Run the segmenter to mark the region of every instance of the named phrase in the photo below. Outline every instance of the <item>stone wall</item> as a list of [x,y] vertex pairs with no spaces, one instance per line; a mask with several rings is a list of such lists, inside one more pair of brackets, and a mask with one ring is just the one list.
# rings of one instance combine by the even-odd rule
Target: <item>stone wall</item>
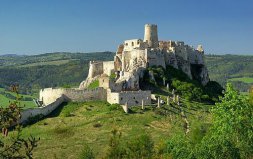
[[107,101],[112,104],[115,103],[123,105],[126,104],[127,101],[128,105],[129,106],[140,106],[142,104],[142,100],[143,100],[145,105],[150,105],[151,103],[151,91],[128,91],[114,92],[110,92],[112,91],[108,89],[107,92]]
[[58,98],[62,96],[68,103],[68,101],[81,102],[91,100],[106,100],[106,90],[103,88],[97,88],[92,90],[86,89],[83,90],[70,88],[45,88],[40,91],[40,101],[43,101],[43,104],[46,105],[50,104],[56,100]]
[[56,109],[59,105],[65,101],[64,97],[60,96],[62,97],[57,98],[55,101],[48,105],[43,107],[33,108],[26,109],[22,111],[21,112],[21,119],[17,122],[22,123],[23,123],[29,120],[29,118],[30,118],[40,115],[46,116],[48,115]]
[[114,61],[107,61],[103,62],[103,73],[109,76],[111,75],[111,74],[114,70]]
[[165,68],[166,67],[165,62],[164,54],[161,50],[157,49],[146,49],[145,52],[146,50],[147,58],[148,65],[149,67],[152,66],[161,66]]
[[98,75],[104,74],[103,73],[103,62],[97,61],[90,61],[89,71],[87,79],[88,78],[92,78]]

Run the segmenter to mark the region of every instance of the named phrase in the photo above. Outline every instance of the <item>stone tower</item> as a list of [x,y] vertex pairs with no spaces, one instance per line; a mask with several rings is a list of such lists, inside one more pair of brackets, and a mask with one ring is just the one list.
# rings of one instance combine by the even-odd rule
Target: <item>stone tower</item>
[[149,47],[153,48],[157,48],[159,44],[158,41],[157,25],[153,24],[146,24],[145,27],[144,42],[147,42]]

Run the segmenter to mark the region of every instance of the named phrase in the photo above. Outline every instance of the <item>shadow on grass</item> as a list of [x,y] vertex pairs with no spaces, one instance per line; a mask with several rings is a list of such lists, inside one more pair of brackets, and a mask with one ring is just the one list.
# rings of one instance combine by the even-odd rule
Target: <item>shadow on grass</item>
[[48,115],[46,116],[44,116],[40,114],[36,116],[29,118],[27,122],[26,120],[26,122],[22,124],[23,126],[24,127],[32,125],[46,118],[53,118],[59,116],[59,115],[61,112],[64,106],[68,104],[65,102],[61,104],[55,109],[55,110]]
[[64,102],[58,106],[54,111],[50,113],[47,117],[51,118],[59,116],[61,112],[64,107],[65,106],[69,103],[66,102]]

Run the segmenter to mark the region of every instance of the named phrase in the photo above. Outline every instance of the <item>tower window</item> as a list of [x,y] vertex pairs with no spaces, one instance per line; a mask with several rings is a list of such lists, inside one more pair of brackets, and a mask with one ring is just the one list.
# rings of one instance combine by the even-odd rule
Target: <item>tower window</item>
[[132,46],[134,46],[134,42],[132,42]]

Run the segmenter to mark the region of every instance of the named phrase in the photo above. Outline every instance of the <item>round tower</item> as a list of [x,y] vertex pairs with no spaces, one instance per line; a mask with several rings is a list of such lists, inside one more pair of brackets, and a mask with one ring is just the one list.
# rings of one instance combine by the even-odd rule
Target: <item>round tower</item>
[[152,48],[157,48],[159,45],[158,40],[157,25],[153,24],[146,24],[145,26],[144,41],[145,42],[147,42],[148,46]]

